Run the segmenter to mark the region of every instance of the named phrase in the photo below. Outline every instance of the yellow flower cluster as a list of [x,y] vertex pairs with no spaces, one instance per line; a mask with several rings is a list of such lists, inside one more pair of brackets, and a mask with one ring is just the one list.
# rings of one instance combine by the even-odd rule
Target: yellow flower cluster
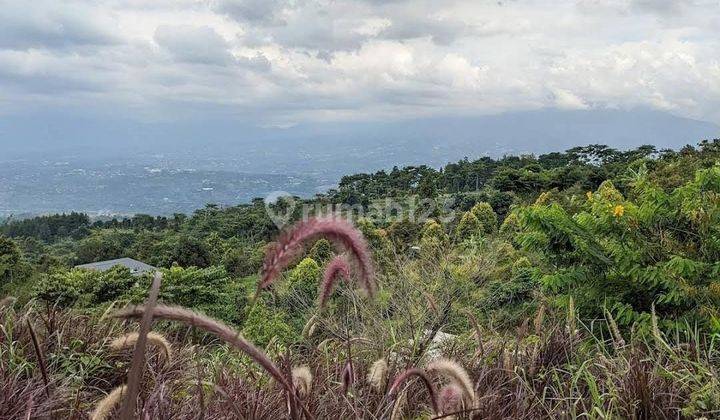
[[591,201],[593,201],[593,195],[592,191],[587,191],[586,195],[588,200]]
[[616,205],[614,209],[613,214],[616,217],[622,217],[624,214],[624,210],[625,210],[623,205]]

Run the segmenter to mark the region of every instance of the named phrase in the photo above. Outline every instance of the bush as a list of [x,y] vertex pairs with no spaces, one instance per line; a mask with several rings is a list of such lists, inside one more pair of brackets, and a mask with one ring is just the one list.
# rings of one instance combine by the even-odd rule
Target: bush
[[481,229],[483,233],[488,234],[495,232],[497,229],[498,218],[491,205],[485,202],[481,202],[474,205],[470,211],[476,216],[481,225]]
[[417,224],[407,219],[403,219],[392,223],[387,230],[388,237],[395,246],[403,253],[410,246],[416,244],[420,237],[421,227]]
[[208,267],[211,263],[211,257],[205,243],[187,235],[181,235],[172,242],[169,251],[168,260],[170,264],[175,263],[183,267]]
[[129,230],[111,229],[104,229],[100,230],[94,230],[90,236],[79,241],[75,248],[75,252],[77,260],[80,264],[120,258],[127,256],[129,250],[132,246],[136,238],[135,232]]
[[456,228],[455,235],[457,240],[465,240],[477,235],[481,233],[483,228],[480,222],[473,212],[465,212],[462,217]]
[[250,309],[246,317],[243,327],[243,335],[258,346],[265,347],[271,340],[275,339],[284,344],[291,344],[297,337],[292,328],[289,324],[285,322],[285,315],[279,310],[268,308],[262,300],[258,300]]
[[442,242],[446,240],[447,236],[442,226],[438,222],[433,219],[429,219],[423,227],[422,232],[422,238],[434,238]]
[[320,264],[325,264],[332,259],[334,252],[332,244],[328,240],[323,238],[315,242],[315,243],[309,252],[307,257],[311,258]]
[[229,249],[224,255],[222,259],[222,264],[226,271],[235,277],[244,277],[256,274],[258,273],[263,263],[264,253],[262,248],[249,246],[243,246]]
[[94,273],[92,284],[88,284],[87,286],[92,295],[92,301],[95,303],[101,303],[115,300],[128,293],[132,286],[136,284],[138,279],[132,275],[128,268],[120,266],[116,266],[107,271],[100,273]]
[[570,290],[584,316],[602,316],[603,305],[609,306],[620,323],[628,326],[635,322],[647,322],[651,308],[655,304],[658,314],[684,318],[691,323],[712,324],[716,316],[711,309],[717,302],[710,298],[712,281],[718,279],[720,252],[720,206],[716,198],[720,192],[720,166],[696,172],[695,179],[669,192],[648,181],[644,173],[639,173],[629,185],[628,193],[631,199],[627,199],[608,181],[602,183],[596,192],[588,192],[584,205],[576,212],[569,211],[558,203],[538,203],[522,209],[518,213],[522,227],[518,242],[527,250],[537,251],[547,264],[542,282],[547,290],[555,292]]
[[236,289],[230,277],[223,267],[213,266],[214,267],[202,268],[192,267],[188,268],[174,267],[168,270],[163,270],[163,285],[160,296],[163,301],[179,305],[195,308],[215,317],[222,319],[228,322],[237,322],[239,318],[237,303]]
[[50,306],[56,305],[59,307],[68,307],[72,306],[87,292],[90,285],[94,284],[98,273],[92,271],[77,269],[42,276],[40,280],[36,285],[33,292],[33,297],[42,301]]
[[17,244],[12,240],[0,235],[0,290],[5,289],[6,284],[14,280],[20,269],[22,254]]
[[322,273],[319,265],[313,258],[304,258],[288,275],[288,279],[287,284],[288,288],[287,292],[291,299],[291,306],[312,306],[314,300],[316,296]]

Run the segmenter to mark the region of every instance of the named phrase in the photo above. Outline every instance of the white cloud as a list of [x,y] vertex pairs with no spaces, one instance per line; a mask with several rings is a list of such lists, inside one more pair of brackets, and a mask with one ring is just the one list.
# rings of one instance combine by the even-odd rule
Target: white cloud
[[484,113],[551,107],[578,109],[612,107],[648,107],[669,110],[677,114],[720,122],[720,3],[716,0],[649,1],[645,0],[481,1],[263,0],[195,0],[144,2],[133,0],[108,0],[92,3],[78,0],[60,3],[42,0],[25,4],[0,0],[0,112],[18,112],[35,107],[68,107],[81,112],[107,112],[131,118],[199,118],[217,112],[251,116],[260,125],[294,123],[309,119],[378,119],[457,112]]
[[157,28],[154,35],[154,39],[157,44],[168,51],[176,60],[201,64],[211,64],[224,65],[233,62],[233,57],[229,50],[229,46],[225,39],[219,36],[215,30],[209,27],[197,27],[186,25],[162,25]]

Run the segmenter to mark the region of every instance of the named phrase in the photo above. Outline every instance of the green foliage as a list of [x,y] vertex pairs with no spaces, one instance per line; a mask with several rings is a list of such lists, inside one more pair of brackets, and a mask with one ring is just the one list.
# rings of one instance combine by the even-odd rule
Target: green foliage
[[[453,304],[513,317],[525,314],[537,293],[548,299],[572,293],[581,316],[599,318],[607,305],[623,326],[646,320],[653,302],[663,322],[680,317],[720,333],[720,218],[718,209],[720,142],[715,140],[674,152],[645,147],[622,152],[596,144],[538,156],[510,156],[459,161],[439,170],[422,165],[343,177],[338,189],[306,202],[328,204],[341,202],[367,205],[369,201],[387,197],[408,201],[419,196],[442,202],[448,198],[462,217],[446,225],[436,222],[448,215],[442,209],[428,214],[435,218],[420,226],[403,213],[395,223],[358,219],[357,225],[371,245],[374,260],[384,282],[391,283],[404,274],[396,256],[412,256],[414,288],[423,290],[452,278],[462,297]],[[211,204],[190,215],[156,216],[142,215],[93,223],[82,214],[46,216],[7,223],[0,230],[14,239],[0,238],[0,278],[6,287],[2,291],[26,298],[30,289],[38,299],[67,306],[90,307],[116,300],[141,301],[150,280],[115,269],[105,273],[78,273],[68,268],[75,264],[130,256],[158,267],[182,266],[168,270],[161,298],[167,302],[186,305],[214,314],[230,322],[242,323],[254,279],[262,264],[266,245],[278,232],[266,214],[265,203],[259,199],[250,204],[223,208]],[[334,253],[328,241],[318,240],[306,255],[313,261],[301,261],[265,306],[287,317],[286,324],[295,332],[307,317],[316,295],[321,268]],[[504,219],[497,235],[498,215]],[[407,252],[418,244],[421,252]]]
[[87,285],[87,290],[91,293],[93,303],[100,303],[112,301],[120,298],[124,295],[129,292],[132,287],[136,284],[138,279],[132,275],[128,268],[120,266],[116,266],[107,271],[100,273],[95,272],[88,279],[92,278],[92,283]]
[[421,231],[421,226],[418,224],[413,222],[406,218],[394,222],[388,227],[387,232],[388,238],[392,243],[400,252],[404,252],[408,247],[417,243],[420,237]]
[[[159,299],[167,303],[190,307],[227,322],[238,322],[240,318],[240,313],[244,308],[247,302],[247,294],[239,284],[233,281],[223,267],[214,266],[206,268],[191,267],[185,268],[175,266],[163,272],[163,282]],[[149,278],[140,288],[141,292],[147,290],[149,283]],[[140,296],[144,297],[144,292]]]
[[125,257],[129,249],[132,245],[135,239],[135,234],[133,231],[116,229],[101,229],[99,230],[93,230],[89,236],[79,241],[75,249],[76,259],[77,263],[81,264]]
[[422,231],[422,239],[430,238],[434,238],[440,241],[443,241],[447,239],[447,236],[442,226],[436,221],[430,218],[424,225]]
[[421,254],[421,258],[430,262],[437,262],[447,250],[447,246],[449,239],[443,228],[439,223],[432,219],[429,219],[425,224],[422,231],[422,235],[420,243]]
[[289,274],[287,281],[288,293],[295,302],[299,308],[311,306],[317,293],[322,273],[321,269],[317,262],[313,259],[308,257],[303,259]]
[[308,257],[311,258],[321,264],[326,264],[334,255],[333,245],[325,238],[317,240],[308,253]]
[[86,235],[90,226],[90,218],[85,214],[73,212],[69,214],[58,214],[54,215],[40,216],[30,219],[16,220],[18,221],[11,220],[7,223],[0,224],[0,233],[10,237],[33,237],[43,241],[52,242],[67,237],[78,239]]
[[507,237],[513,238],[516,234],[520,232],[520,221],[516,212],[513,211],[508,214],[501,224],[499,231],[501,234]]
[[211,257],[206,245],[201,241],[188,235],[181,235],[178,237],[171,238],[167,246],[166,253],[164,257],[165,260],[163,266],[167,266],[175,263],[183,267],[208,267],[211,263]]
[[42,276],[39,282],[35,285],[34,292],[34,297],[44,302],[50,306],[69,307],[75,304],[83,294],[87,293],[94,280],[97,276],[95,272],[77,269],[69,271]]
[[225,254],[222,259],[222,264],[226,271],[235,277],[245,277],[258,273],[262,265],[264,256],[264,249],[261,247],[247,245],[230,248]]
[[215,265],[221,264],[223,257],[230,246],[228,241],[226,241],[216,232],[212,232],[205,237],[202,244],[201,244],[206,251],[207,252],[207,256],[210,260],[210,264]]
[[11,239],[0,235],[0,290],[3,290],[7,285],[7,283],[12,282],[15,278],[20,270],[22,255],[18,245]]
[[58,272],[48,275],[43,275],[33,289],[33,296],[49,305],[57,305],[61,307],[69,307],[74,305],[87,306],[104,303],[123,298],[136,285],[138,278],[133,276],[126,267],[117,266],[103,272],[80,269]]
[[710,283],[718,279],[720,268],[717,262],[720,256],[719,239],[720,206],[716,198],[720,192],[720,166],[697,171],[694,179],[667,193],[648,179],[646,172],[640,172],[630,183],[628,193],[632,199],[627,199],[609,181],[603,182],[595,193],[588,193],[583,207],[577,212],[569,212],[558,204],[538,204],[522,209],[520,213],[523,229],[519,241],[525,248],[540,253],[549,265],[542,282],[549,291],[572,291],[580,310],[591,316],[599,314],[600,302],[606,302],[616,313],[619,322],[628,325],[634,322],[646,322],[651,305],[655,304],[660,315],[682,316],[708,324],[710,309],[716,303],[711,297]]
[[455,235],[458,240],[465,240],[477,235],[481,234],[483,227],[475,214],[471,212],[465,212],[462,217],[456,228]]
[[483,233],[488,234],[495,232],[497,229],[498,220],[497,215],[490,204],[485,202],[481,202],[474,205],[472,209],[470,210],[472,214],[476,216],[481,225],[481,229]]
[[262,300],[258,300],[249,310],[244,323],[242,331],[245,337],[262,347],[266,346],[272,340],[277,340],[281,343],[289,344],[296,340],[297,336],[290,325],[285,320],[285,316],[281,311],[267,307]]
[[437,189],[436,180],[434,177],[426,176],[421,179],[418,188],[418,195],[422,198],[435,198],[437,195]]

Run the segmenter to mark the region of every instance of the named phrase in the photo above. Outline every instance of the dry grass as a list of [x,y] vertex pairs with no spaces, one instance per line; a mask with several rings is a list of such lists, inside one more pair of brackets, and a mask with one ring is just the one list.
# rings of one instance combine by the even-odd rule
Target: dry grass
[[[593,412],[616,418],[657,418],[712,417],[719,407],[713,403],[720,395],[716,350],[706,347],[702,339],[689,336],[683,343],[671,344],[671,353],[650,334],[649,341],[642,336],[634,336],[621,348],[581,332],[579,337],[569,337],[565,323],[547,325],[539,335],[527,342],[508,337],[485,336],[487,351],[485,356],[476,356],[475,346],[448,348],[447,355],[456,366],[439,367],[439,361],[428,365],[428,372],[443,372],[444,386],[419,368],[402,368],[411,359],[394,353],[391,363],[369,359],[376,350],[360,341],[355,341],[353,369],[368,380],[356,382],[347,370],[343,343],[326,345],[324,350],[311,346],[293,353],[289,362],[301,368],[286,368],[287,362],[276,363],[272,383],[245,363],[240,371],[225,365],[233,356],[222,352],[221,363],[201,364],[204,418],[288,418],[287,394],[284,387],[274,386],[290,374],[293,380],[292,388],[302,400],[309,414],[298,417],[332,418],[381,417],[411,418],[432,413],[467,418],[555,418]],[[90,412],[107,393],[123,384],[125,375],[109,367],[89,372],[81,382],[69,381],[66,365],[58,362],[67,348],[64,343],[83,337],[86,331],[99,330],[97,338],[89,337],[89,347],[74,350],[104,358],[111,358],[102,335],[116,336],[128,327],[116,321],[79,317],[71,312],[58,312],[55,322],[66,327],[52,334],[45,329],[36,330],[38,343],[47,357],[49,388],[45,388],[38,365],[19,356],[34,354],[31,334],[24,319],[33,318],[33,312],[20,311],[5,318],[2,331],[0,370],[0,418],[24,418],[29,411],[32,418],[50,418],[78,416]],[[216,345],[197,347],[191,343],[175,342],[173,362],[167,366],[147,364],[139,392],[137,413],[163,419],[197,417],[201,411],[192,359],[210,357]],[[183,320],[233,341],[238,337],[235,331],[220,331],[216,321],[199,319],[195,313],[170,311],[158,305],[156,319]],[[394,377],[387,394],[383,394],[383,377]],[[468,382],[475,395],[475,405],[467,404]],[[467,377],[455,371],[457,366],[469,366]],[[142,309],[130,309],[129,316],[140,317]],[[343,382],[348,382],[348,394],[342,392]],[[62,337],[59,345],[55,333]]]
[[[542,306],[523,321],[515,333],[497,331],[491,325],[483,331],[472,312],[455,307],[458,292],[443,260],[431,265],[399,257],[379,277],[392,292],[384,306],[362,298],[351,288],[342,288],[336,302],[311,316],[297,341],[258,348],[231,326],[186,308],[154,304],[160,281],[156,281],[146,305],[126,308],[110,316],[89,315],[73,310],[49,310],[31,305],[0,313],[0,418],[107,418],[118,411],[142,418],[164,419],[187,418],[224,419],[429,418],[483,419],[492,418],[542,419],[587,417],[596,418],[661,419],[716,417],[720,414],[720,355],[713,337],[687,327],[685,335],[678,331],[673,338],[663,333],[653,309],[648,331],[621,331],[610,314],[599,321],[610,334],[609,340],[578,319],[572,299],[567,307]],[[337,241],[352,256],[362,285],[366,285],[372,268],[364,243],[352,226],[332,221],[315,221],[289,230],[270,254],[258,290],[270,284],[305,241],[323,234]],[[467,258],[454,270],[475,279],[487,268]],[[446,328],[458,328],[458,318],[464,330],[443,346],[433,346],[433,339]],[[207,333],[200,338],[166,328],[167,321],[178,322]],[[146,358],[145,342],[159,348],[163,358]],[[328,290],[347,266],[337,263],[335,279],[321,287],[321,297]],[[135,350],[131,361],[115,350],[131,347]],[[129,318],[142,319],[140,332],[133,332]],[[156,331],[150,331],[152,320],[158,321]],[[467,337],[472,328],[476,341]]]

